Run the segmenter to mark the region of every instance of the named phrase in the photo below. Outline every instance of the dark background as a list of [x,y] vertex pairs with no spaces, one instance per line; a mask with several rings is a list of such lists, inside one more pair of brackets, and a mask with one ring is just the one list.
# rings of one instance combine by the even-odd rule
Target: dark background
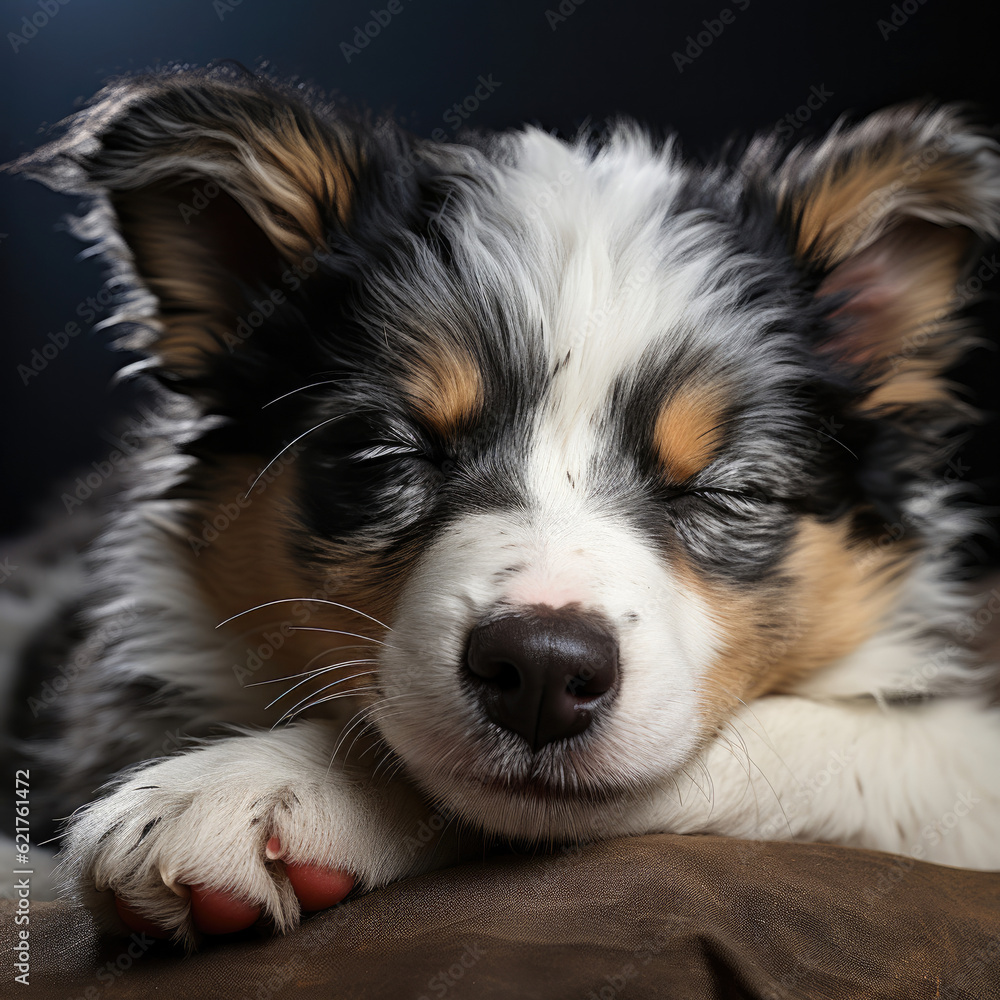
[[[0,3],[0,93],[4,96],[0,162],[11,159],[41,142],[46,130],[113,76],[179,61],[197,64],[231,57],[254,69],[265,59],[283,75],[301,77],[331,91],[336,99],[394,114],[419,135],[451,127],[444,114],[474,91],[480,75],[500,83],[467,122],[473,127],[506,128],[528,121],[567,132],[623,113],[662,130],[675,129],[692,156],[709,154],[729,135],[773,127],[818,91],[832,95],[795,134],[824,130],[842,113],[860,114],[899,100],[920,97],[972,101],[990,123],[1000,122],[996,83],[997,45],[992,4],[929,1],[806,4],[735,0],[675,4],[556,0],[450,4],[432,0],[401,0],[402,10],[348,61],[343,49],[386,0],[328,3],[252,0],[41,0],[9,2]],[[100,290],[100,268],[93,259],[76,259],[82,246],[60,228],[60,220],[75,205],[35,184],[0,175],[0,258],[4,333],[0,346],[0,418],[3,422],[0,500],[0,535],[25,528],[55,503],[67,477],[107,456],[116,420],[136,409],[130,391],[110,384],[121,358],[107,349],[107,332],[81,333],[27,386],[16,370],[49,335],[77,317],[78,305]],[[976,350],[955,373],[982,409],[1000,408],[1000,361],[997,351],[999,277],[985,283],[986,300],[977,307],[992,343]],[[983,500],[998,503],[996,421],[982,426],[960,452],[960,474]],[[680,72],[673,58],[728,6],[733,20]],[[973,562],[1000,562],[997,541],[987,540],[969,556]],[[30,39],[22,18],[43,22]]]

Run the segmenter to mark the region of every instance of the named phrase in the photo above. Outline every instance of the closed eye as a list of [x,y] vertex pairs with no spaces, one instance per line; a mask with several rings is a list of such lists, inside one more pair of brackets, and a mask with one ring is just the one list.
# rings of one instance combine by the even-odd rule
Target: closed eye
[[705,486],[707,487],[697,487],[687,491],[687,495],[720,496],[727,496],[752,501],[763,502],[767,499],[755,491],[748,489],[744,490],[719,487]]
[[676,494],[676,498],[693,498],[702,499],[727,510],[746,511],[768,503],[770,498],[752,489],[736,489],[720,487],[707,486],[693,488]]
[[353,461],[371,461],[390,457],[409,456],[420,457],[423,453],[413,445],[399,443],[401,444],[378,444],[366,447],[348,456]]
[[347,455],[348,460],[359,463],[376,461],[395,458],[405,458],[416,459],[435,468],[447,478],[453,475],[458,468],[456,462],[447,457],[437,458],[428,453],[427,447],[404,442],[385,442],[369,445]]

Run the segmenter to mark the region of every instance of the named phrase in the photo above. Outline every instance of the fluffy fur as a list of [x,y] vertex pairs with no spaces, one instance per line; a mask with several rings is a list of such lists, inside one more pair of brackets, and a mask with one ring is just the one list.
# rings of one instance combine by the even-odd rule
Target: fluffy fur
[[[491,836],[530,844],[655,831],[837,841],[971,867],[1000,867],[1000,718],[961,638],[976,607],[958,584],[952,551],[976,527],[942,474],[943,438],[963,415],[939,376],[963,348],[964,269],[1000,231],[1000,162],[995,144],[952,108],[897,107],[792,150],[765,136],[703,168],[629,124],[569,143],[532,128],[443,146],[337,113],[316,96],[225,69],[126,79],[107,88],[49,145],[15,165],[19,171],[90,202],[76,229],[102,251],[120,291],[119,316],[155,403],[144,445],[93,555],[83,616],[87,665],[63,702],[60,735],[41,745],[50,814],[65,815],[117,770],[137,763],[70,821],[63,848],[66,884],[114,926],[110,889],[190,944],[196,937],[182,885],[201,882],[257,901],[281,930],[296,924],[299,904],[264,846],[277,833],[293,858],[352,869],[365,889],[453,860]],[[597,692],[586,663],[566,674],[585,727],[556,739],[527,738],[496,718],[507,688],[470,670],[470,637],[495,622],[545,620],[556,612],[608,639],[615,683]],[[170,733],[204,740],[159,760]]]

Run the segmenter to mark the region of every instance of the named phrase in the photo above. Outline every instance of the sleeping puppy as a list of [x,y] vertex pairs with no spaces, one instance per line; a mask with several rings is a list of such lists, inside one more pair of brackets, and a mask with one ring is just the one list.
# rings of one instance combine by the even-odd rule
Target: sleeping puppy
[[966,270],[1000,229],[1000,162],[995,144],[949,107],[896,107],[792,150],[765,136],[703,168],[625,123],[598,140],[562,141],[533,128],[441,145],[336,112],[318,96],[227,69],[128,78],[107,88],[52,142],[14,168],[89,204],[74,226],[108,261],[125,346],[143,355],[127,372],[148,384],[150,417],[89,566],[78,661],[56,736],[39,745],[37,809],[71,817],[61,849],[66,885],[110,927],[155,927],[182,943],[264,919],[284,932],[307,910],[482,851],[484,840],[536,845],[657,831],[839,842],[970,867],[1000,867],[1000,717],[985,695],[990,679],[959,641],[970,612],[951,553],[977,526],[943,471],[947,435],[963,415],[940,376],[965,346]]

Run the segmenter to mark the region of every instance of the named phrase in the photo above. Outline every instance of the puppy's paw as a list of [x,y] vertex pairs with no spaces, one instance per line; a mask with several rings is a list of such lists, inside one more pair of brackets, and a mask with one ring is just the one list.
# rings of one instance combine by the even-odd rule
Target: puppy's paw
[[243,784],[217,776],[203,776],[201,788],[179,787],[155,765],[90,807],[72,824],[64,865],[78,893],[108,928],[127,927],[192,945],[198,931],[215,934],[244,929],[263,917],[283,932],[298,924],[301,908],[316,909],[339,902],[354,886],[354,875],[345,868],[329,867],[330,845],[314,845],[322,860],[288,850],[291,843],[304,850],[302,830],[313,830],[324,807],[307,788],[276,787],[259,796]]
[[62,861],[63,880],[73,895],[90,908],[107,930],[142,930],[193,947],[200,933],[228,933],[265,920],[284,933],[298,924],[301,912],[335,905],[356,885],[372,888],[405,874],[414,859],[399,843],[399,835],[416,822],[406,796],[394,796],[386,809],[386,792],[363,780],[350,780],[338,766],[330,767],[326,741],[304,740],[281,733],[233,738],[143,768],[75,816],[68,831]]

